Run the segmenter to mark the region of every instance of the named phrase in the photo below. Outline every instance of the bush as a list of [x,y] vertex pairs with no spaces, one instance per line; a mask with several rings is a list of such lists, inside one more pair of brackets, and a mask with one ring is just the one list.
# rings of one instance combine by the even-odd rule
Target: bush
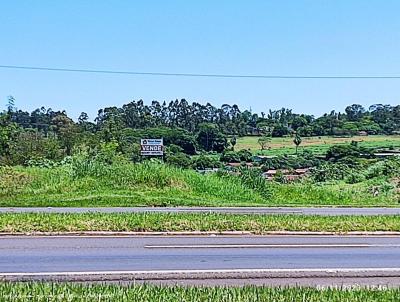
[[252,160],[253,155],[250,151],[243,149],[237,152],[237,153],[241,161],[247,162],[251,162]]
[[44,158],[38,158],[34,159],[31,159],[26,162],[26,165],[31,167],[48,168],[52,168],[57,166],[60,165],[56,162],[55,161]]
[[8,194],[18,192],[18,191],[23,189],[26,184],[30,183],[31,179],[31,177],[26,173],[17,171],[14,169],[10,167],[0,167],[0,193],[3,194]]
[[345,177],[345,182],[349,184],[353,184],[361,182],[365,180],[365,176],[361,173],[354,171],[350,173]]
[[255,191],[261,195],[262,197],[266,199],[271,198],[272,194],[272,191],[270,187],[269,188],[269,183],[260,175],[260,171],[258,170],[246,168],[240,168],[239,173],[240,171],[240,176],[241,181],[246,187]]
[[355,143],[351,143],[353,144],[345,145],[334,145],[329,148],[326,154],[326,159],[334,161],[338,161],[340,159],[347,157],[358,158],[365,157],[370,158],[372,155],[371,151],[365,148],[361,147],[360,147]]
[[202,170],[216,168],[221,168],[221,166],[222,166],[220,162],[216,157],[207,155],[200,155],[200,156],[194,159],[193,158],[192,168]]
[[387,160],[377,162],[367,168],[364,174],[367,179],[369,179],[381,176],[395,176],[399,174],[400,164],[400,160],[396,158],[392,158],[394,159],[385,159]]
[[233,151],[226,151],[221,155],[220,160],[222,162],[234,163],[238,163],[242,161],[241,160],[240,157],[238,153]]
[[334,163],[325,163],[320,166],[315,168],[311,170],[311,179],[316,182],[322,182],[336,180],[343,180],[351,171],[351,169],[346,165]]
[[166,160],[167,163],[177,167],[185,168],[189,168],[191,165],[191,160],[189,156],[185,154],[180,152],[181,153],[177,153],[169,155]]
[[307,153],[297,156],[288,156],[284,155],[278,156],[274,158],[269,158],[264,161],[263,170],[265,171],[271,169],[289,169],[308,168],[318,166],[321,164],[321,161],[313,156],[314,155]]

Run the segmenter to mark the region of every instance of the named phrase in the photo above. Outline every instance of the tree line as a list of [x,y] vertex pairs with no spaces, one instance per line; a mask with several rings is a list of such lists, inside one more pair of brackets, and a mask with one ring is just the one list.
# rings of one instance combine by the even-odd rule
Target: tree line
[[0,113],[0,164],[23,164],[30,159],[41,158],[60,160],[66,156],[72,155],[75,149],[80,148],[96,149],[101,147],[101,144],[114,143],[119,152],[129,155],[133,160],[137,159],[139,139],[145,137],[163,137],[169,149],[191,155],[204,151],[222,152],[229,147],[234,147],[237,137],[248,135],[255,135],[263,137],[278,137],[293,135],[297,143],[301,143],[301,137],[330,135],[337,136],[362,134],[398,134],[400,130],[400,105],[395,106],[375,104],[366,109],[358,104],[347,106],[343,112],[332,111],[319,117],[303,113],[295,113],[290,109],[284,108],[254,114],[251,110],[242,110],[236,105],[223,104],[220,108],[210,104],[190,103],[185,99],[166,102],[154,101],[146,105],[142,100],[129,102],[121,107],[109,107],[98,110],[97,116],[91,119],[83,111],[75,122],[65,111],[54,111],[50,108],[41,107],[31,112],[17,109],[14,98],[9,96],[6,110]]

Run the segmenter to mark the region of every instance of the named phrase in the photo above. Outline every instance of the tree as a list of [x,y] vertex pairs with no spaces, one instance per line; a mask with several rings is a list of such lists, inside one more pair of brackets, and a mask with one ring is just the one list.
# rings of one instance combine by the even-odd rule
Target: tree
[[261,150],[266,150],[270,141],[271,141],[271,138],[268,136],[265,135],[263,136],[258,139],[258,143],[260,146]]
[[227,146],[227,139],[218,128],[217,125],[209,123],[204,123],[199,125],[199,130],[197,134],[197,141],[200,146],[206,151],[210,151],[223,152]]
[[76,141],[77,137],[77,129],[76,125],[69,117],[64,114],[60,114],[53,118],[52,121],[54,131],[59,138],[62,147],[65,148],[66,155],[72,155],[72,149]]
[[237,142],[236,136],[233,136],[230,140],[230,142],[232,146],[232,151],[234,151],[235,146]]
[[352,104],[354,105],[347,106],[345,109],[346,114],[349,121],[359,121],[363,116],[365,112],[365,110],[363,106],[358,104]]
[[220,168],[221,166],[221,162],[214,156],[200,155],[200,156],[194,159],[193,162],[193,168],[202,170],[214,168]]
[[298,148],[301,143],[302,143],[302,139],[300,135],[296,132],[294,138],[293,143],[295,144],[296,152],[296,156],[298,153]]
[[63,158],[63,153],[60,148],[59,142],[56,138],[54,134],[45,136],[44,134],[40,132],[36,129],[28,129],[20,132],[17,137],[10,142],[9,156],[12,163],[16,165],[25,165],[29,160],[42,159],[55,160],[59,160]]
[[178,167],[185,168],[189,168],[191,164],[191,160],[189,156],[184,153],[177,152],[179,153],[172,154],[167,157],[166,161],[167,163]]
[[9,156],[10,148],[11,143],[15,138],[18,135],[19,129],[18,125],[12,121],[12,117],[14,110],[14,97],[8,97],[7,111],[0,113],[0,157],[4,156],[7,157]]
[[276,124],[272,131],[272,136],[275,137],[282,137],[289,134],[289,130],[288,127],[281,124]]

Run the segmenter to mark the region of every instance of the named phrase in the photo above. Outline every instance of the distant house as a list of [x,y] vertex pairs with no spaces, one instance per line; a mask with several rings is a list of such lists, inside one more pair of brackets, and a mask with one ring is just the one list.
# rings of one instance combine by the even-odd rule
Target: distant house
[[267,171],[262,174],[263,177],[268,180],[273,180],[275,176],[279,173],[278,172],[282,174],[284,178],[288,181],[294,181],[299,179],[305,176],[309,173],[309,168],[300,168],[293,171],[292,171],[285,169],[278,170],[274,169],[267,170]]
[[295,169],[295,173],[298,175],[304,175],[308,173],[310,169],[308,168],[298,168],[300,169]]
[[374,153],[374,156],[380,158],[391,157],[396,156],[400,156],[400,153],[394,152],[383,152],[381,153]]
[[254,167],[254,164],[252,163],[245,162],[247,163],[227,163],[225,167],[228,168],[233,168],[246,167],[250,168]]
[[204,174],[215,173],[219,171],[219,169],[217,168],[208,168],[204,169],[198,169],[195,171],[201,174]]
[[273,177],[277,174],[277,170],[271,169],[272,170],[268,170],[261,175],[264,175],[262,176],[266,178],[269,177]]
[[226,165],[227,167],[231,167],[236,168],[241,167],[241,163],[227,163]]

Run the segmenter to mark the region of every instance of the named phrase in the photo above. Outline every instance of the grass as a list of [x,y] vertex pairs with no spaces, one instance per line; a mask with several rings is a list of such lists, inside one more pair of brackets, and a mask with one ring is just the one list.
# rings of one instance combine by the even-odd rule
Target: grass
[[102,165],[98,163],[92,163],[92,166],[83,165],[79,166],[64,166],[50,169],[42,168],[24,168],[20,167],[4,169],[2,175],[0,169],[0,206],[141,206],[146,205],[155,206],[178,205],[233,205],[250,201],[257,204],[262,204],[266,201],[257,192],[247,187],[236,177],[219,177],[215,175],[201,175],[192,170],[185,170],[157,163]]
[[[400,136],[394,135],[395,136],[377,135],[372,135],[370,136],[337,137],[330,137],[326,136],[318,137],[306,137],[302,138],[302,142],[299,148],[299,151],[309,150],[315,154],[323,154],[327,151],[329,147],[335,144],[347,144],[353,141],[358,141],[360,146],[371,148],[385,148],[393,147],[397,148],[400,147]],[[245,137],[239,138],[237,140],[236,150],[247,149],[259,154],[272,155],[295,154],[295,149],[292,137],[272,138],[269,144],[270,150],[261,151],[258,142],[259,137],[253,136],[249,136]]]
[[[395,188],[390,186],[385,178],[378,178],[356,184],[347,184],[343,182],[315,184],[305,182],[284,184],[272,182],[267,184],[268,194],[261,195],[258,190],[241,181],[239,177],[229,176],[221,177],[214,174],[202,175],[190,170],[184,170],[157,163],[101,165],[95,163],[90,166],[63,166],[49,169],[28,167],[0,168],[0,206],[7,207],[28,207],[32,206],[43,207],[57,207],[144,206],[311,206],[383,206],[394,207],[399,206],[399,199]],[[370,187],[380,188],[378,196],[373,196]]]
[[247,231],[256,234],[261,234],[272,231],[301,231],[346,233],[352,231],[400,231],[400,216],[331,216],[279,215],[246,215],[179,213],[116,213],[112,214],[96,213],[49,214],[39,213],[9,213],[0,215],[0,232],[13,233],[56,232],[108,231],[130,231],[134,232],[153,231],[157,232],[176,231],[213,231],[217,232],[232,231]]
[[364,288],[342,289],[336,289],[332,288],[322,289],[303,287],[278,287],[274,288],[249,286],[241,287],[189,287],[171,286],[135,285],[95,284],[51,283],[0,283],[0,301],[34,301],[38,302],[61,301],[69,301],[73,302],[84,301],[113,301],[150,302],[161,301],[165,302],[172,301],[184,301],[247,302],[263,301],[286,302],[354,302],[397,302],[400,295],[400,289],[368,289]]

